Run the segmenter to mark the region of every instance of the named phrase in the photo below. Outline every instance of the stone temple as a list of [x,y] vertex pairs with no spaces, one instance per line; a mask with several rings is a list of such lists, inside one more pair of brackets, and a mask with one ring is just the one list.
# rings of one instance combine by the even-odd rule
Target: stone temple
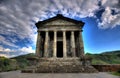
[[91,62],[91,59],[86,57],[84,54],[84,48],[82,36],[82,29],[84,25],[84,22],[80,21],[79,21],[65,17],[59,14],[54,17],[43,21],[38,21],[40,22],[36,23],[36,26],[38,30],[37,42],[36,47],[36,54],[37,60],[35,66],[34,64],[34,68],[29,68],[25,70],[22,71],[25,72],[29,70],[29,71],[39,73],[65,73],[88,72],[96,72],[97,70],[93,67],[92,66],[90,62]]

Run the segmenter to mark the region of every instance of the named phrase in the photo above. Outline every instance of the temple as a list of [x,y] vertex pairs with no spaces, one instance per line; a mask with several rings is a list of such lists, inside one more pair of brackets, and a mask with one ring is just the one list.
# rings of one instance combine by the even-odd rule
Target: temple
[[41,58],[46,58],[44,57],[49,58],[74,58],[79,57],[77,58],[84,56],[84,49],[82,37],[82,30],[84,23],[80,21],[75,20],[65,17],[61,16],[63,15],[58,14],[57,16],[47,20],[40,22],[36,23],[36,25],[38,29],[37,43],[36,48],[36,55]]
[[[83,30],[82,29],[84,25],[84,22],[71,19],[67,17],[61,16],[63,15],[58,14],[56,16],[46,20],[42,21],[40,21],[37,23],[36,24],[38,34],[37,37],[36,49],[36,53],[37,61],[35,66],[34,64],[34,68],[30,69],[28,69],[29,71],[31,70],[33,72],[42,73],[46,72],[45,73],[55,72],[54,73],[58,72],[63,73],[87,72],[96,72],[97,70],[93,67],[91,65],[91,60],[85,56],[84,51],[84,47],[83,43],[82,34]],[[24,72],[27,71],[27,70],[24,70]]]

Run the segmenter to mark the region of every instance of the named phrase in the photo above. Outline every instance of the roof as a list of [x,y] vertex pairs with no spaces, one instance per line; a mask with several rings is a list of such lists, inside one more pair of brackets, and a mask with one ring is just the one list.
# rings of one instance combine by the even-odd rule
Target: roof
[[61,19],[72,22],[79,25],[80,24],[82,24],[82,28],[84,24],[84,22],[76,20],[66,17],[62,16],[64,15],[58,14],[56,16],[42,21],[40,21],[35,24],[38,29],[39,27],[40,26],[46,24],[48,22],[53,21],[59,19]]

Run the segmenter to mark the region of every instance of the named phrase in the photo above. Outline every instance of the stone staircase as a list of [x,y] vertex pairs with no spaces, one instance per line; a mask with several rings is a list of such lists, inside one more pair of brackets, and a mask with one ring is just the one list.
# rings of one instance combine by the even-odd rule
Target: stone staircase
[[90,65],[82,65],[82,60],[81,62],[79,58],[58,58],[54,59],[56,58],[53,58],[49,59],[51,58],[47,59],[48,58],[44,59],[46,58],[43,58],[39,59],[39,60],[36,66],[30,67],[24,70],[21,71],[23,72],[27,73],[25,72],[32,73],[77,73],[82,72],[83,74],[83,72],[87,73],[91,73],[98,72],[95,68]]

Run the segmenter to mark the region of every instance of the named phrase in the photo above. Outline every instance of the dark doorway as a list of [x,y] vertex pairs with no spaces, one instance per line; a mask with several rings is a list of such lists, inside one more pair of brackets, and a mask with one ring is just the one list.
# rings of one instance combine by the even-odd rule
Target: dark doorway
[[62,56],[63,58],[63,42],[62,41],[58,41],[57,44],[57,57],[61,58]]

